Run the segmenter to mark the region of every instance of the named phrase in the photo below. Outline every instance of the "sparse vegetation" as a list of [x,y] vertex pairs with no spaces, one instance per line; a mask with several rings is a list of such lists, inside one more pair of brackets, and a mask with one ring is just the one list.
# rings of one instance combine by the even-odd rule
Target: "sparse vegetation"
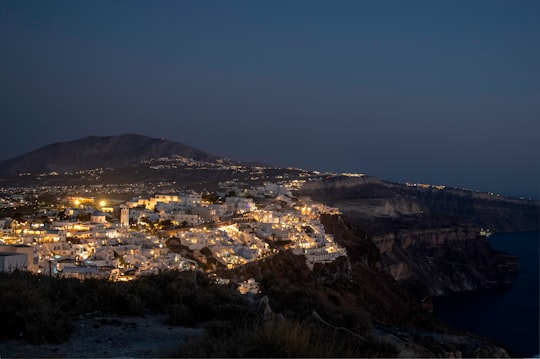
[[114,282],[90,278],[83,281],[71,278],[54,278],[43,275],[37,275],[25,272],[0,273],[0,315],[3,319],[3,324],[0,329],[0,339],[22,338],[35,343],[46,342],[59,342],[68,339],[73,330],[73,322],[79,315],[95,311],[126,315],[144,315],[145,311],[168,313],[171,324],[186,325],[191,326],[210,319],[220,317],[220,313],[230,311],[235,305],[248,308],[244,298],[233,289],[212,284],[205,276],[191,272],[168,272],[158,275],[146,276],[131,282]]
[[285,317],[280,320],[265,322],[259,307],[250,302],[233,287],[215,284],[204,274],[197,272],[169,272],[146,276],[130,282],[113,282],[95,279],[80,280],[37,275],[26,272],[0,273],[0,315],[3,319],[3,324],[0,328],[0,340],[20,338],[36,344],[47,342],[56,343],[68,340],[75,329],[75,321],[84,314],[95,312],[136,316],[142,316],[149,312],[167,314],[168,325],[201,326],[206,329],[205,334],[197,338],[174,354],[181,357],[381,357],[395,356],[395,348],[375,341],[363,342],[352,336],[344,335],[316,321],[310,321],[309,315],[302,319],[298,316],[294,318]]
[[206,326],[207,334],[197,339],[187,347],[176,354],[181,357],[317,357],[321,358],[330,357],[395,357],[397,353],[396,347],[373,340],[362,341],[353,335],[344,335],[318,323],[307,320],[302,321],[286,319],[280,321],[258,322],[250,327],[245,327],[232,331],[223,323],[210,322]]

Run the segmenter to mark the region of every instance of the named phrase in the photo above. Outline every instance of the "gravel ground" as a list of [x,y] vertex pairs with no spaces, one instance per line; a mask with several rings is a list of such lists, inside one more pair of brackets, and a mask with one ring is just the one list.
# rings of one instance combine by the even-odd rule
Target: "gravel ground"
[[203,333],[203,329],[172,326],[164,324],[165,317],[160,315],[148,315],[144,317],[130,317],[97,315],[87,315],[76,323],[76,331],[68,342],[57,344],[44,344],[36,345],[20,340],[0,341],[0,358],[121,358],[147,358],[170,357],[191,339],[196,337]]

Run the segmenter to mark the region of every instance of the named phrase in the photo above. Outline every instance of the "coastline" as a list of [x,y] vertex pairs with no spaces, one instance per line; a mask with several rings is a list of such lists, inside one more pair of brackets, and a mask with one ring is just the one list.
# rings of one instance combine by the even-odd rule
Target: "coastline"
[[539,332],[538,324],[539,310],[538,306],[539,298],[538,283],[539,253],[538,245],[539,231],[528,231],[526,232],[514,232],[493,234],[489,239],[490,244],[494,249],[518,256],[520,260],[520,271],[513,276],[513,281],[509,286],[493,289],[481,289],[461,292],[433,298],[434,308],[434,315],[446,321],[451,325],[474,334],[486,337],[508,349],[517,356],[532,357],[540,352],[538,340]]

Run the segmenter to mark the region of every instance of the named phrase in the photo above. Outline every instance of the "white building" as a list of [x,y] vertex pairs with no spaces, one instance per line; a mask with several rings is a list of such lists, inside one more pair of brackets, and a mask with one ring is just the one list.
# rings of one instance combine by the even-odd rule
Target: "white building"
[[231,208],[239,213],[244,213],[249,212],[257,208],[252,198],[236,197],[226,197],[225,200],[225,204],[231,207]]
[[219,220],[220,219],[220,215],[218,213],[218,208],[212,205],[211,205],[207,207],[199,207],[193,210],[196,214],[197,214],[206,222],[214,222]]
[[101,223],[106,223],[106,220],[107,214],[103,212],[99,211],[94,211],[91,216],[91,220],[92,222]]
[[0,252],[0,272],[12,272],[16,270],[27,270],[28,264],[28,257],[25,253],[4,252]]
[[130,209],[126,206],[121,206],[120,209],[121,209],[120,220],[122,226],[128,227],[130,218],[129,215]]

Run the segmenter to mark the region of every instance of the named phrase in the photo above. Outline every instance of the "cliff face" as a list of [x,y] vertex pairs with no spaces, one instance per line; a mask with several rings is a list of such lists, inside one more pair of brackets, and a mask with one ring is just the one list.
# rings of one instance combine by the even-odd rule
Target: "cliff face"
[[368,177],[341,177],[337,176],[307,183],[300,192],[317,200],[339,208],[351,222],[363,229],[379,250],[382,268],[396,280],[415,290],[418,296],[447,294],[458,291],[496,287],[509,284],[513,273],[518,269],[517,259],[491,249],[486,239],[480,235],[480,228],[489,228],[491,232],[530,231],[539,229],[540,207],[539,201],[524,200],[500,197],[496,195],[453,189],[414,187],[391,183]]
[[359,177],[335,176],[306,183],[300,191],[300,193],[341,209],[345,213],[352,217],[369,222],[376,227],[378,223],[385,224],[390,219],[400,222],[407,221],[407,227],[419,225],[444,226],[461,223],[474,223],[482,228],[489,228],[492,233],[518,231],[534,231],[540,229],[540,201],[536,200],[508,198],[493,194],[448,188],[440,189],[433,187],[408,186],[400,184],[387,182],[367,176]]
[[379,248],[384,269],[396,280],[413,287],[421,289],[419,295],[442,295],[465,290],[494,288],[511,283],[512,274],[517,271],[517,258],[505,255],[491,249],[486,239],[478,235],[479,228],[473,224],[442,228],[410,229],[402,229],[373,236],[372,240]]
[[411,200],[419,204],[426,215],[442,217],[454,217],[463,220],[473,222],[483,228],[489,228],[493,233],[517,231],[533,231],[539,229],[540,209],[539,201],[501,197],[493,194],[450,189],[439,190],[434,188],[429,189],[409,188],[407,193],[412,196]]

